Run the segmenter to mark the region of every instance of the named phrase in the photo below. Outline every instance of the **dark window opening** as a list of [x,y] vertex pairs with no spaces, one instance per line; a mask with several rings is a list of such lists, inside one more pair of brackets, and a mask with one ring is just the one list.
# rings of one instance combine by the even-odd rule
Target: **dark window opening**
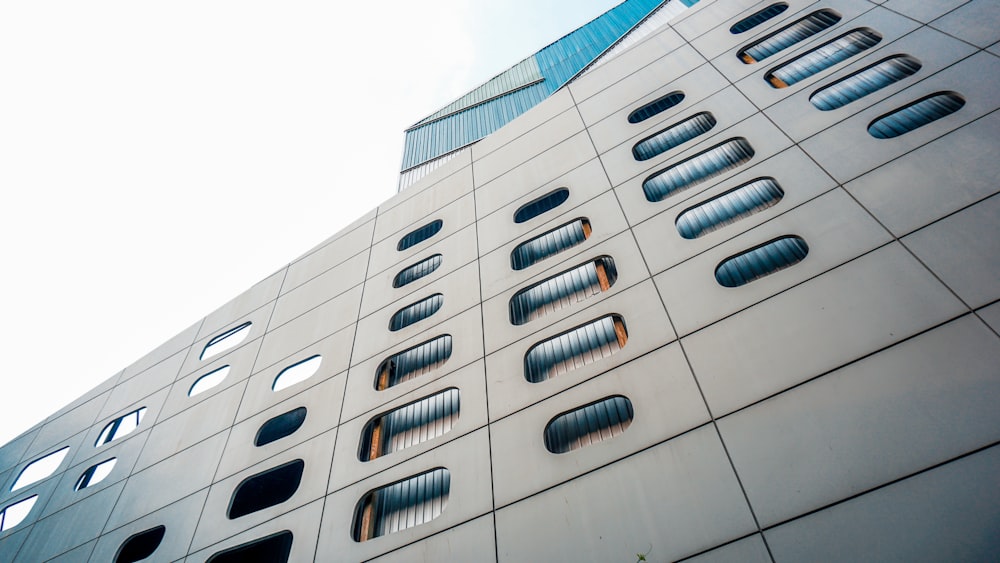
[[254,445],[258,447],[268,444],[288,436],[298,430],[306,419],[307,411],[306,407],[299,407],[295,409],[272,418],[268,420],[261,426],[256,435]]
[[752,64],[770,57],[833,26],[841,20],[840,14],[828,9],[824,9],[812,13],[803,18],[792,23],[740,50],[736,55],[744,64]]
[[881,41],[882,37],[879,33],[869,28],[860,28],[851,31],[817,47],[808,51],[786,63],[782,64],[765,74],[764,79],[774,88],[785,88],[830,68],[876,45]]
[[686,210],[679,215],[675,223],[678,232],[684,239],[694,239],[715,231],[773,206],[783,198],[784,192],[773,178],[765,177],[749,182]]
[[447,504],[450,490],[450,472],[444,468],[437,468],[432,470],[372,491],[363,496],[357,505],[352,531],[354,541],[361,542],[422,524],[437,518],[444,510]]
[[710,112],[701,112],[638,142],[632,149],[633,157],[638,161],[645,161],[664,153],[704,134],[711,130],[718,123]]
[[526,380],[532,383],[539,383],[565,373],[611,356],[624,347],[627,341],[627,331],[622,317],[618,315],[608,315],[536,344],[525,354],[524,367]]
[[579,218],[533,238],[517,246],[511,253],[511,265],[514,270],[521,270],[547,258],[579,244],[588,239],[592,231],[590,221],[585,218]]
[[293,538],[293,534],[286,530],[215,554],[208,559],[206,563],[286,563],[290,555]]
[[438,233],[441,229],[443,224],[442,220],[438,219],[419,228],[412,231],[401,238],[397,245],[397,250],[402,251],[414,246],[430,238]]
[[402,287],[434,272],[442,263],[442,254],[436,254],[430,257],[404,269],[397,274],[393,281],[393,287],[396,288]]
[[389,330],[394,332],[416,323],[433,315],[440,309],[443,304],[443,295],[438,293],[421,300],[398,311],[390,318]]
[[906,105],[876,119],[869,125],[868,130],[869,134],[878,139],[888,139],[897,137],[958,111],[965,105],[965,99],[956,92],[938,92]]
[[755,153],[748,141],[741,137],[731,139],[660,171],[655,173],[644,181],[642,187],[647,201],[658,202],[677,192],[682,191],[726,173],[748,162]]
[[794,265],[802,261],[808,253],[808,245],[801,237],[789,235],[774,240],[748,250],[740,254],[724,260],[716,269],[715,276],[719,284],[731,288],[738,287]]
[[456,388],[450,388],[443,391],[396,409],[373,419],[367,423],[363,429],[359,453],[359,461],[370,461],[382,456],[428,441],[448,433],[458,420],[460,409],[460,391]]
[[678,105],[684,100],[685,96],[683,92],[678,91],[674,91],[663,96],[631,112],[628,118],[628,122],[633,124],[641,122],[660,113]]
[[515,325],[522,325],[530,321],[587,299],[610,289],[617,280],[617,271],[613,259],[607,255],[546,279],[516,293],[509,302],[510,322]]
[[298,459],[254,475],[245,479],[236,487],[231,500],[228,512],[229,519],[233,519],[277,505],[290,499],[299,486],[304,468],[304,460]]
[[731,26],[730,31],[734,35],[743,33],[760,25],[786,11],[788,7],[783,1],[769,6],[753,14]]
[[560,188],[551,192],[521,206],[514,214],[514,222],[518,224],[525,222],[551,210],[557,207],[566,201],[569,196],[569,191],[565,188]]
[[144,560],[151,556],[159,546],[165,534],[166,527],[161,525],[135,534],[131,536],[122,543],[115,557],[115,563],[132,563]]
[[837,109],[915,74],[923,66],[918,59],[908,55],[894,55],[867,67],[816,91],[810,98],[810,102],[819,110],[826,111]]
[[423,375],[435,369],[447,361],[452,352],[452,335],[443,335],[396,354],[383,361],[378,367],[375,379],[375,389],[381,391]]
[[552,453],[561,454],[610,439],[624,432],[631,424],[634,414],[632,403],[625,396],[613,396],[579,408],[556,417],[549,422],[544,431],[544,441],[546,449]]

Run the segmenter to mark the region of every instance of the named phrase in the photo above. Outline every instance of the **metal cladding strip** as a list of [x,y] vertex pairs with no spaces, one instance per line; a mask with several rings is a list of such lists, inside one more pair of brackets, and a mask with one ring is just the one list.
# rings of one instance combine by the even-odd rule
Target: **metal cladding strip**
[[900,108],[873,121],[868,127],[868,131],[873,137],[881,139],[890,139],[904,134],[942,118],[961,109],[965,104],[964,98],[956,92],[938,92]]
[[680,104],[685,98],[684,92],[678,91],[674,91],[651,102],[631,112],[628,118],[629,123],[638,123]]
[[737,136],[657,173],[645,180],[642,187],[647,200],[651,202],[661,201],[673,193],[686,189],[732,170],[749,161],[754,156],[754,150],[745,138]]
[[832,10],[824,9],[812,13],[801,19],[788,25],[739,51],[736,56],[747,65],[759,62],[804,40],[834,25],[841,20],[841,16]]
[[877,32],[868,28],[860,28],[851,31],[820,46],[815,48],[796,58],[773,69],[765,75],[765,79],[773,88],[784,88],[812,76],[864,51],[879,43],[883,37]]
[[525,357],[525,377],[529,382],[538,383],[567,372],[610,356],[620,350],[625,341],[619,334],[620,317],[609,315],[537,344],[530,349]]
[[905,54],[898,54],[878,62],[816,91],[810,98],[810,102],[817,108],[823,111],[828,111],[837,109],[899,81],[911,76],[920,70],[922,65],[916,58]]
[[441,229],[443,224],[442,220],[437,219],[408,233],[401,238],[397,245],[397,250],[401,251],[405,250],[430,238],[438,233]]
[[364,539],[371,539],[426,523],[440,516],[446,506],[450,490],[450,472],[444,468],[439,468],[387,486],[370,493],[373,506],[372,534]]
[[552,453],[561,454],[610,439],[623,433],[631,424],[634,414],[632,403],[625,396],[613,396],[556,417],[544,429],[544,446]]
[[570,82],[587,73],[617,56],[626,50],[659,30],[676,16],[680,14],[697,2],[672,0],[663,4],[629,31],[620,39],[608,48],[591,63],[576,75]]
[[514,270],[522,270],[548,257],[584,242],[590,235],[590,222],[586,219],[580,218],[556,228],[517,246],[511,253],[511,265]]
[[725,260],[716,268],[715,277],[719,284],[729,288],[741,286],[798,263],[804,259],[808,253],[808,246],[804,240],[797,236],[788,235],[772,241]]
[[459,418],[460,406],[460,391],[455,388],[451,388],[385,414],[375,423],[381,426],[381,437],[377,445],[380,455],[384,455],[405,449],[443,435],[450,431]]
[[771,5],[734,24],[730,29],[730,33],[735,35],[743,33],[752,29],[779,15],[787,10],[788,6],[785,2],[780,2]]
[[633,157],[639,161],[645,161],[661,154],[710,131],[718,123],[710,112],[702,112],[690,117],[638,142],[632,149]]
[[569,196],[569,190],[565,188],[559,188],[522,206],[515,212],[513,220],[518,224],[525,222],[551,210],[557,207],[566,201]]
[[585,300],[610,288],[616,282],[617,274],[613,260],[609,257],[602,257],[549,278],[518,292],[511,298],[509,306],[511,324],[521,325],[544,315]]
[[442,254],[436,254],[427,258],[400,271],[394,278],[393,283],[393,288],[399,288],[418,280],[434,272],[442,263]]
[[[381,390],[394,386],[427,373],[438,367],[448,359],[452,352],[452,335],[443,335],[394,355],[382,363],[379,370],[377,388]],[[381,381],[385,375],[385,380]]]
[[680,235],[686,239],[694,239],[733,223],[775,205],[782,199],[784,192],[774,179],[768,177],[757,179],[688,209],[681,213],[676,220],[676,227]]
[[437,312],[443,304],[443,295],[438,293],[421,300],[398,311],[392,316],[389,326],[389,331],[397,331],[429,317]]

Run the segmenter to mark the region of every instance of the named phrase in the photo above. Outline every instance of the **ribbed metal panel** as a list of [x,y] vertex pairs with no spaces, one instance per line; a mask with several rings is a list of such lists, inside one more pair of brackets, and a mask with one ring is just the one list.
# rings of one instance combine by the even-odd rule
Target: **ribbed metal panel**
[[832,10],[824,9],[812,13],[801,19],[794,22],[740,50],[737,54],[738,58],[746,64],[752,64],[763,60],[800,42],[834,25],[841,20],[841,16]]
[[389,327],[389,331],[397,331],[429,317],[437,312],[443,304],[443,295],[439,293],[430,296],[424,299],[397,311],[390,320]]
[[589,237],[591,230],[589,220],[585,218],[579,218],[536,237],[517,246],[511,253],[511,265],[514,270],[521,270],[562,251],[584,242]]
[[794,59],[775,68],[766,74],[764,78],[773,88],[784,88],[821,72],[878,44],[882,38],[880,34],[870,28],[860,28],[851,31],[805,53]]
[[635,159],[639,161],[644,161],[659,155],[699,136],[711,130],[718,123],[710,112],[701,112],[669,127],[655,134],[640,141],[633,147],[632,152]]
[[455,388],[450,388],[394,410],[371,421],[364,427],[359,454],[360,461],[368,461],[430,440],[443,435],[450,431],[458,420],[460,412],[460,391]]
[[360,542],[423,524],[440,516],[446,507],[450,490],[450,472],[444,468],[437,468],[430,471],[378,489],[366,494],[360,501],[356,512],[353,533],[354,540]]
[[868,132],[874,137],[880,139],[890,139],[907,133],[957,111],[965,105],[965,100],[961,95],[955,92],[938,92],[902,107],[873,121],[868,128]]
[[398,273],[393,280],[393,288],[399,288],[418,280],[434,272],[441,264],[443,259],[441,254],[436,254],[406,268]]
[[631,401],[623,396],[613,396],[556,417],[548,423],[544,431],[544,441],[546,449],[552,453],[561,454],[610,439],[623,433],[631,424],[634,414]]
[[804,240],[796,236],[788,235],[749,250],[724,261],[716,268],[715,276],[718,283],[726,287],[738,287],[796,264],[805,258],[808,253],[808,246]]
[[676,16],[685,11],[689,6],[683,1],[672,0],[663,4],[609,48],[582,71],[573,80],[612,59],[622,52],[656,32]]
[[532,383],[539,383],[610,356],[618,351],[625,345],[627,334],[622,318],[617,315],[609,315],[534,345],[525,356],[525,379]]
[[916,58],[902,53],[885,59],[863,69],[817,91],[810,97],[810,102],[817,108],[823,111],[828,111],[837,109],[910,76],[919,71],[922,65]]
[[643,184],[643,189],[646,199],[651,202],[661,201],[672,194],[699,184],[736,168],[749,161],[754,156],[754,150],[745,138],[733,138],[663,170],[646,179]]
[[401,192],[410,187],[418,181],[446,163],[453,159],[464,155],[470,150],[468,146],[451,152],[404,171],[400,175],[397,187],[397,192]]
[[443,364],[450,356],[452,352],[452,335],[442,335],[392,356],[381,363],[376,374],[375,386],[376,390],[383,390],[428,373]]
[[676,227],[680,235],[686,239],[694,239],[719,229],[775,205],[782,199],[784,192],[773,178],[768,177],[754,180],[682,212],[676,220]]
[[547,314],[582,301],[609,289],[617,279],[617,273],[613,259],[607,255],[546,279],[516,293],[509,302],[510,322],[515,325],[521,325]]
[[525,204],[519,208],[514,214],[513,219],[515,223],[520,224],[536,217],[557,207],[566,201],[569,196],[569,190],[565,188],[559,188]]
[[638,123],[680,104],[684,100],[685,94],[680,91],[674,91],[651,102],[631,112],[628,118],[629,123]]
[[443,224],[442,220],[438,219],[420,227],[403,236],[397,244],[397,250],[402,251],[422,242],[435,235],[439,232]]
[[731,26],[730,32],[735,35],[743,33],[752,29],[779,15],[787,10],[788,6],[785,2],[780,2],[771,5],[753,14]]

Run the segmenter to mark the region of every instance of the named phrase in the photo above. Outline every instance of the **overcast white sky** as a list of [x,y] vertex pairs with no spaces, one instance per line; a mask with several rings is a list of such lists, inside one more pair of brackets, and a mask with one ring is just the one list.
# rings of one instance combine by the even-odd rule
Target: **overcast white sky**
[[13,438],[394,194],[405,127],[616,4],[621,0],[451,0],[363,2],[307,1],[57,1],[0,2],[0,293],[5,300],[0,321],[0,445]]

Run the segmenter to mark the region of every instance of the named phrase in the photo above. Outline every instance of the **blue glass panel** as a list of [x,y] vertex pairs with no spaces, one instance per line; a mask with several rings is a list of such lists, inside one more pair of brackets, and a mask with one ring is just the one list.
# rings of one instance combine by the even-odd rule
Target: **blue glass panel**
[[810,97],[810,101],[814,106],[823,111],[828,111],[837,109],[910,76],[919,71],[922,65],[918,60],[911,56],[902,54],[893,56],[878,62],[817,91]]
[[808,253],[808,246],[804,240],[796,236],[785,236],[749,250],[722,262],[716,269],[715,278],[720,285],[732,288],[741,286],[763,277],[791,266],[803,260]]
[[773,88],[784,88],[821,72],[879,43],[882,38],[880,34],[868,28],[858,28],[817,47],[773,69],[765,75],[765,79]]
[[914,130],[957,111],[965,105],[965,99],[955,92],[939,92],[912,103],[896,110],[873,121],[868,127],[868,131],[874,138],[885,139],[893,138]]

